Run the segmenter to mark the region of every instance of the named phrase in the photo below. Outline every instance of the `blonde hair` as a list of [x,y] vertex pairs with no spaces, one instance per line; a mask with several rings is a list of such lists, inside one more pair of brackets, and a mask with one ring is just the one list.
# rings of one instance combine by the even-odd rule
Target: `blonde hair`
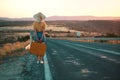
[[46,23],[44,22],[34,22],[33,24],[34,30],[38,31],[36,32],[44,31],[46,27]]

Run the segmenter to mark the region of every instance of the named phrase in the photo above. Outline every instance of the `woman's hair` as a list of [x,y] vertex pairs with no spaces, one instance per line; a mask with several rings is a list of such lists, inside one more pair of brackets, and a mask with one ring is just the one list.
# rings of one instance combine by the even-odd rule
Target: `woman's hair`
[[38,32],[45,30],[46,24],[46,22],[34,22],[33,24],[34,30],[36,30]]

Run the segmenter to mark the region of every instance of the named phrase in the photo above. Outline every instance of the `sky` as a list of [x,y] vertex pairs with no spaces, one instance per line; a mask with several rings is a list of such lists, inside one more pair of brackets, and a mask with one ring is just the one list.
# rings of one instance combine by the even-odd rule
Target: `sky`
[[18,18],[29,17],[33,17],[33,15],[39,12],[41,12],[47,16],[47,17],[52,16],[98,16],[102,17],[106,16],[115,17],[120,17],[120,0],[0,0],[0,17]]

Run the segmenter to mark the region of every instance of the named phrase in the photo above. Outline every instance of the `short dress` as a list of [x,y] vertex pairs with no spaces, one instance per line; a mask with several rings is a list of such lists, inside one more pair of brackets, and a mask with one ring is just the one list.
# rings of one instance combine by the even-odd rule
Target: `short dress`
[[37,34],[37,36],[40,41],[42,37],[42,42],[46,42],[46,40],[45,36],[42,31],[40,32],[36,32],[36,34],[35,36],[34,34],[34,41],[37,41],[36,37]]
[[[39,22],[34,22],[33,25],[34,26],[34,30],[36,30],[35,32],[36,32],[37,36],[39,40],[42,38],[42,42],[46,42],[46,38],[45,38],[45,35],[43,33],[42,29],[45,29],[46,26],[46,23],[44,22],[39,23]],[[34,35],[34,41],[37,41],[37,39],[36,39],[36,35]],[[43,37],[42,37],[43,36]]]

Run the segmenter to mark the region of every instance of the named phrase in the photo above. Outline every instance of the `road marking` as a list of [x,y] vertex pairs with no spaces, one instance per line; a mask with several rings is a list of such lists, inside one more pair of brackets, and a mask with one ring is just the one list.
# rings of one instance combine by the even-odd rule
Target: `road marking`
[[[81,51],[88,53],[97,57],[100,57],[101,59],[101,55],[100,54],[96,54],[83,50],[81,50],[77,47],[70,45],[65,45],[64,43],[64,45],[75,49]],[[118,63],[120,63],[120,61],[119,61],[115,59],[113,59],[107,57],[103,59],[106,59],[113,62]]]
[[[66,43],[71,44],[76,46],[80,46],[81,47],[90,49],[95,50],[96,50],[109,53],[117,55],[120,55],[120,53],[119,52],[111,51],[111,50],[99,49],[91,47],[83,46],[85,45],[76,44],[68,42],[63,42]],[[61,43],[60,42],[60,44],[61,44]]]
[[[85,48],[91,49],[104,52],[110,53],[116,55],[120,55],[120,53],[119,52],[111,51],[103,49],[99,49],[91,47],[83,46],[85,45],[73,44],[68,42],[64,42],[64,44],[62,41],[62,46],[63,45],[73,48],[77,50],[85,52],[95,56],[98,57],[102,58],[103,56],[103,55],[91,52],[86,50],[81,50],[83,49],[80,50],[80,48],[78,46]],[[108,57],[102,59],[107,59],[108,60],[116,63],[120,63],[120,61],[116,59],[112,59]],[[61,42],[56,42],[60,44],[61,44]],[[65,43],[66,43],[66,44],[65,45]]]
[[108,50],[102,49],[100,49],[89,47],[82,45],[74,44],[67,42],[66,43],[78,46],[91,49],[101,51],[113,54],[120,55],[120,53],[118,52]]
[[45,53],[44,60],[44,64],[45,76],[45,80],[53,80],[52,75],[50,71],[50,69],[47,58],[46,54]]

